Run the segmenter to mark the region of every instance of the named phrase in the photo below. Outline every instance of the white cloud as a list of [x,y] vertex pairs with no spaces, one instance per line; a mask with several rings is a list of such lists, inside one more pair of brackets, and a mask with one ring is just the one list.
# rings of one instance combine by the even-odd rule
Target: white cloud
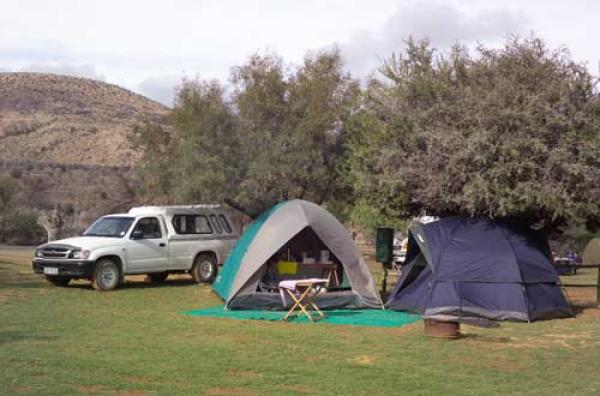
[[597,71],[599,52],[593,37],[600,37],[600,25],[596,21],[600,8],[600,2],[547,0],[421,0],[301,0],[88,0],[84,1],[72,0],[8,0],[3,2],[0,17],[0,68],[7,70],[37,70],[103,79],[147,95],[166,104],[172,104],[172,93],[183,76],[198,76],[226,81],[231,67],[243,63],[249,54],[268,49],[278,52],[287,62],[300,63],[307,51],[316,50],[337,43],[351,71],[359,76],[369,73],[393,52],[401,51],[408,36],[431,39],[434,46],[444,49],[457,41],[470,45],[477,41],[489,46],[496,46],[512,33],[527,34],[531,31],[543,38],[553,47],[564,45],[571,49],[575,59],[588,61],[593,71]]
[[405,46],[405,40],[411,36],[416,39],[429,39],[434,47],[441,49],[446,49],[458,42],[468,45],[478,41],[495,44],[504,40],[511,34],[522,33],[527,22],[527,18],[518,12],[496,9],[486,9],[474,12],[465,10],[454,4],[433,2],[408,5],[400,7],[381,28],[369,31],[364,30],[356,33],[352,39],[338,44],[349,68],[358,75],[364,75],[372,71],[380,64],[382,59],[389,57],[393,52],[400,52]]

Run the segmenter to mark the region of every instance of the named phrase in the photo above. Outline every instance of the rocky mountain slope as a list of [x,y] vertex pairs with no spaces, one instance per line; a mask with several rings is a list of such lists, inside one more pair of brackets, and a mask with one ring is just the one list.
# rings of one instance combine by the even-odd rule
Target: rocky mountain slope
[[127,144],[126,136],[134,125],[145,120],[158,120],[168,111],[163,105],[114,85],[82,78],[33,73],[0,73],[0,158],[7,160],[35,160],[74,164],[90,164],[120,166],[130,166],[135,160],[135,154]]
[[161,104],[117,86],[82,78],[35,73],[0,73],[0,175],[9,175],[18,180],[20,186],[19,201],[22,207],[31,210],[49,209],[59,205],[69,214],[69,229],[80,230],[96,217],[103,214],[126,209],[134,203],[136,183],[132,167],[138,156],[128,143],[127,136],[138,122],[162,120],[169,110]]

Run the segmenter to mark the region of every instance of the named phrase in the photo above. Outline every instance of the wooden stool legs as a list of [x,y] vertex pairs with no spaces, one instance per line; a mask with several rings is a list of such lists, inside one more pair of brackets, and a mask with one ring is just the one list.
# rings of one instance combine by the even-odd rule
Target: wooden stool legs
[[[315,290],[311,287],[308,287],[298,296],[289,289],[286,288],[285,290],[294,302],[294,303],[282,320],[286,320],[298,309],[312,322],[314,322],[314,318],[307,307],[307,305],[315,312],[323,318],[325,318],[324,314],[318,307],[314,301],[311,293]],[[300,312],[297,312],[296,315],[300,315]]]

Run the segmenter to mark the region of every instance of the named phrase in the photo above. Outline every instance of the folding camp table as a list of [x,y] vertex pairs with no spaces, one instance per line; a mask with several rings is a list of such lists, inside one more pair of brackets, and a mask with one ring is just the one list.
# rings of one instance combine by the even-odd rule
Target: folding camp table
[[298,316],[302,313],[312,322],[314,322],[314,317],[311,311],[314,312],[324,318],[325,316],[314,301],[314,297],[325,287],[328,285],[328,279],[316,278],[308,278],[310,279],[291,280],[287,280],[279,282],[279,288],[284,306],[288,304],[286,304],[285,294],[289,295],[293,302],[294,302],[288,312],[283,318],[283,320],[287,320],[297,309],[298,311],[296,315]]
[[321,263],[317,262],[317,263],[311,265],[307,265],[307,269],[308,268],[322,269],[322,275],[321,273],[322,278],[326,278],[331,286],[332,287],[340,287],[340,281],[337,272],[338,265],[334,263]]
[[328,280],[331,287],[340,287],[340,281],[337,272],[338,264],[334,263],[317,262],[315,263],[306,264],[302,263],[298,263],[299,267],[305,270],[321,270],[321,278]]

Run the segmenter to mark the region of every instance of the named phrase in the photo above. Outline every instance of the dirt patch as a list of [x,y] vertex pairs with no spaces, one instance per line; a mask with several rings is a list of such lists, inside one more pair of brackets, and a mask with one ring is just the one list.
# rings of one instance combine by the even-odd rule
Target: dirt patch
[[589,288],[567,288],[566,291],[567,296],[572,305],[577,305],[581,304],[585,305],[595,303],[596,299],[596,289],[591,287]]
[[146,283],[146,276],[144,275],[130,275],[128,276],[127,277],[127,281],[131,283]]
[[373,365],[376,359],[374,356],[366,355],[359,355],[347,360],[349,361],[349,362],[362,365]]
[[16,393],[14,394],[25,393],[29,393],[33,392],[33,388],[29,386],[15,386],[11,387],[12,392]]
[[540,336],[543,337],[548,337],[552,338],[570,340],[568,339],[573,339],[577,340],[590,338],[593,336],[592,335],[591,331],[581,331],[583,332],[579,332],[567,334],[545,334]]
[[0,302],[4,302],[9,300],[10,294],[6,292],[0,292]]
[[285,387],[286,390],[292,392],[300,393],[305,394],[314,394],[318,393],[318,390],[314,388],[305,385],[301,385],[299,384],[297,385],[292,385]]
[[203,394],[208,395],[233,395],[248,396],[252,396],[259,395],[259,393],[255,391],[246,388],[236,387],[214,387],[209,389]]
[[494,362],[483,365],[487,369],[505,372],[514,373],[521,373],[525,370],[527,370],[527,368],[523,366],[519,365],[514,362],[502,359],[498,359],[496,358]]
[[259,376],[259,374],[254,371],[250,370],[235,370],[231,369],[226,371],[226,373],[228,377],[235,378],[254,378]]
[[582,332],[563,334],[557,334],[553,333],[534,336],[512,337],[486,336],[480,336],[476,335],[470,336],[467,340],[468,345],[474,349],[478,349],[485,345],[486,348],[499,349],[554,349],[558,348],[569,349],[575,349],[587,346],[592,339],[592,333],[587,330]]
[[[522,365],[517,362],[508,359],[500,354],[494,354],[494,358],[490,360],[472,357],[461,357],[461,365],[473,367],[479,370],[483,369],[497,371],[512,373],[516,373],[526,371],[527,367]],[[453,365],[455,360],[449,360],[448,364]]]
[[[100,393],[105,394],[106,390],[103,386],[97,385],[77,385],[72,388],[78,392],[76,393],[91,394],[98,394]],[[141,390],[124,390],[120,391],[113,391],[108,393],[110,394],[122,396],[141,396],[148,395],[149,392]]]
[[117,395],[124,396],[142,396],[150,394],[149,392],[138,390],[126,390],[124,391],[120,391],[116,393]]
[[[33,249],[29,250],[21,250],[3,246],[0,250],[0,261],[10,263],[16,264],[20,266],[30,266],[33,255]],[[20,271],[28,274],[32,274],[29,268],[27,268],[27,271]]]
[[255,341],[255,336],[251,335],[236,333],[232,333],[230,334],[225,334],[221,335],[222,338],[233,341],[240,344],[251,343]]
[[310,363],[315,363],[320,362],[324,360],[324,357],[321,355],[310,355],[306,357],[306,361]]
[[154,382],[144,377],[140,376],[131,376],[127,377],[127,379],[130,383],[139,384],[145,384],[145,385],[149,384],[153,384]]
[[346,327],[339,327],[334,329],[336,337],[337,338],[342,338],[353,339],[356,335],[355,329],[350,329]]
[[585,307],[587,308],[582,308],[580,313],[577,318],[589,319],[593,319],[595,320],[600,319],[600,310],[599,308]]
[[100,393],[103,389],[103,387],[98,385],[76,385],[72,387],[78,392],[81,393],[91,394],[95,394]]
[[394,336],[404,335],[408,333],[414,333],[423,330],[423,326],[422,321],[417,321],[417,322],[405,325],[402,327],[398,328],[394,328],[390,333]]

